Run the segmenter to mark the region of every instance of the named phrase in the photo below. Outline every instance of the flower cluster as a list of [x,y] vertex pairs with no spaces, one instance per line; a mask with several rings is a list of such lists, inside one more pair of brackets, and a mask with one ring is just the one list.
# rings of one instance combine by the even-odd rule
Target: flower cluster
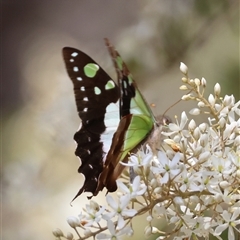
[[[233,96],[220,97],[221,88],[218,82],[214,88],[214,93],[205,98],[204,94],[206,87],[206,79],[189,79],[188,74],[188,67],[181,62],[180,69],[183,74],[181,90],[189,92],[182,97],[184,101],[191,100],[196,102],[196,107],[190,111],[191,115],[205,116],[208,121],[198,124],[192,118],[189,122],[187,115],[184,111],[179,119],[175,117],[175,123],[170,123],[162,134],[164,138],[157,155],[153,153],[150,147],[140,151],[136,154],[129,157],[129,162],[125,164],[133,170],[136,176],[132,182],[124,183],[120,180],[117,181],[119,191],[115,200],[111,195],[106,195],[106,206],[102,206],[91,200],[81,214],[77,217],[68,218],[68,223],[76,232],[79,239],[86,239],[92,237],[96,239],[121,239],[121,237],[134,235],[134,230],[131,225],[133,218],[146,213],[146,226],[142,233],[146,238],[154,234],[157,240],[164,239],[173,239],[177,240],[190,239],[209,239],[212,235],[219,239],[239,239],[240,211],[240,101],[236,102]],[[56,229],[53,233],[58,239],[74,239],[71,233],[64,235],[60,229]],[[164,219],[168,227],[163,229],[158,223],[158,219]],[[83,235],[79,234],[78,228],[83,228]],[[224,235],[226,231],[228,236]]]

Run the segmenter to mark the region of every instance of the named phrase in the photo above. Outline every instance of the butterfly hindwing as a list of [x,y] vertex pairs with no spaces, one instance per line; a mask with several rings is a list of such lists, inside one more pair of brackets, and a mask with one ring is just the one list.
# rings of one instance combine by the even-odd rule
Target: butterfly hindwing
[[101,190],[105,185],[109,191],[115,191],[117,187],[116,184],[116,180],[119,176],[124,168],[120,161],[126,162],[128,157],[128,153],[133,151],[148,138],[152,131],[156,122],[155,118],[145,100],[138,89],[126,65],[119,54],[109,42],[106,38],[106,43],[113,61],[118,77],[118,83],[121,90],[120,93],[120,112],[121,118],[117,130],[113,137],[112,144],[107,156],[105,164],[99,180],[97,191]]
[[75,99],[79,116],[82,120],[79,131],[73,136],[78,145],[75,153],[81,160],[81,165],[77,171],[85,176],[85,181],[82,188],[79,191],[76,197],[85,191],[95,193],[98,181],[99,174],[103,171],[103,165],[111,144],[113,135],[117,128],[120,119],[119,112],[119,88],[103,69],[92,59],[88,55],[76,49],[67,47],[63,49],[63,56],[69,77],[71,78],[74,88]]

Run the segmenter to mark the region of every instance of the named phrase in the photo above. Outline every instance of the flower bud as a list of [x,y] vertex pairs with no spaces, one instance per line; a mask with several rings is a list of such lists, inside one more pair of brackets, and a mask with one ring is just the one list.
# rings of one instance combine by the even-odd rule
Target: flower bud
[[202,147],[201,146],[197,146],[194,150],[194,154],[195,156],[199,156],[202,152]]
[[207,145],[209,138],[208,140],[208,135],[206,134],[201,134],[200,138],[200,142],[199,140],[201,146],[204,147]]
[[230,105],[232,101],[231,96],[227,95],[224,97],[223,103],[225,106],[229,106]]
[[148,215],[146,219],[149,223],[150,222],[153,220],[153,217],[149,215],[149,217]]
[[200,138],[201,133],[198,127],[194,129],[193,134],[194,139],[197,140]]
[[197,108],[193,108],[192,111],[191,109],[189,113],[192,115],[199,115],[201,111],[199,111],[201,110]]
[[195,82],[194,79],[190,79],[189,84],[193,86],[195,86]]
[[148,225],[149,226],[146,226],[144,231],[144,235],[147,237],[151,236],[152,232],[152,227]]
[[194,120],[192,119],[189,123],[188,127],[190,131],[192,131],[196,128],[196,124]]
[[209,151],[204,151],[206,152],[201,153],[199,157],[199,161],[202,162],[203,162],[209,159],[211,155]]
[[78,218],[73,216],[74,217],[69,217],[68,216],[67,221],[70,226],[70,227],[75,228],[78,226],[80,226],[80,223]]
[[205,123],[201,123],[199,126],[200,131],[203,133],[205,132],[207,128],[207,124]]
[[150,187],[151,186],[154,188],[156,188],[158,184],[157,185],[157,180],[154,178],[153,178],[150,183]]
[[199,102],[198,103],[198,107],[201,108],[205,107],[205,103],[201,101]]
[[196,86],[200,86],[201,83],[199,79],[197,78],[195,78],[194,81],[195,82]]
[[188,71],[188,68],[184,63],[180,62],[180,71],[185,75],[187,75]]
[[240,135],[239,135],[235,138],[234,143],[237,147],[238,146],[240,145]]
[[154,234],[159,232],[159,231],[156,227],[152,227],[152,233]]
[[214,106],[215,102],[215,99],[213,95],[211,93],[208,98],[208,102],[209,102],[211,106]]
[[64,236],[62,231],[58,228],[57,228],[53,230],[53,235],[56,237],[63,237]]
[[203,78],[201,80],[201,85],[204,87],[206,87],[206,80],[207,79]]
[[219,96],[221,91],[221,87],[219,83],[216,83],[214,87],[214,92],[216,96]]
[[231,186],[229,182],[225,181],[221,181],[220,183],[220,187],[223,189],[228,188],[230,186]]
[[188,90],[187,86],[186,85],[182,85],[182,87],[181,85],[179,89],[182,90]]
[[90,229],[86,229],[84,232],[84,236],[87,237],[93,236],[92,235],[92,233]]
[[178,135],[177,135],[173,137],[173,141],[176,143],[179,143],[181,139],[182,138]]
[[66,238],[68,240],[72,240],[73,238],[73,234],[69,232],[68,231]]
[[226,121],[222,116],[219,121],[219,126],[222,128],[224,128],[226,124]]
[[185,101],[190,100],[189,95],[183,95],[181,99]]

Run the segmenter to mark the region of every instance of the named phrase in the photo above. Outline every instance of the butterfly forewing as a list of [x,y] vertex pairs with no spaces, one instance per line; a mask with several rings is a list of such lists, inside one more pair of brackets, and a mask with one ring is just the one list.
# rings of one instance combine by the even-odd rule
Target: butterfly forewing
[[67,47],[63,49],[63,56],[69,77],[70,77],[73,83],[76,103],[79,116],[82,120],[79,131],[74,136],[74,138],[77,143],[77,148],[75,153],[81,160],[81,165],[78,170],[81,173],[85,175],[85,181],[83,186],[79,191],[76,197],[85,191],[94,193],[96,189],[99,175],[103,169],[103,165],[111,144],[113,135],[117,128],[119,121],[119,88],[103,69],[92,59],[88,55],[76,49]]

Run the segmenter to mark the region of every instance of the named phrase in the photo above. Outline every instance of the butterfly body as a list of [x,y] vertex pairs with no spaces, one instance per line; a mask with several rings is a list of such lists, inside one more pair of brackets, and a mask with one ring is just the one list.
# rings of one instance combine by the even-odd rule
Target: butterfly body
[[74,199],[83,192],[91,192],[95,197],[105,186],[109,192],[117,190],[116,180],[125,167],[120,163],[128,161],[128,153],[135,151],[137,147],[147,140],[155,128],[158,128],[158,123],[136,85],[126,65],[118,53],[106,38],[106,43],[114,64],[118,77],[118,86],[114,82],[102,68],[92,59],[84,53],[76,49],[67,47],[63,49],[63,56],[68,74],[73,83],[76,103],[78,112],[82,121],[79,131],[73,136],[78,145],[75,154],[81,159],[81,165],[77,171],[85,176],[85,182]]

